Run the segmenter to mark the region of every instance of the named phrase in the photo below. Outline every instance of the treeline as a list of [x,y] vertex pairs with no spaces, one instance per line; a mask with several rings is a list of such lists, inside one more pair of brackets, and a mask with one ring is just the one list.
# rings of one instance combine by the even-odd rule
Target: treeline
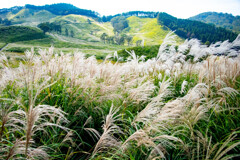
[[11,21],[7,19],[2,19],[0,16],[0,24],[3,25],[8,26],[12,24],[12,22]]
[[208,12],[204,12],[206,13],[202,13],[193,17],[189,18],[191,20],[195,20],[207,23],[212,23],[218,26],[224,27],[224,28],[232,30],[239,32],[240,32],[240,16],[234,16],[231,14],[226,13]]
[[22,9],[24,8],[21,6],[14,6],[16,7],[6,8],[0,9],[0,15],[3,14],[10,12],[14,13],[15,14],[21,10]]
[[0,42],[4,42],[6,43],[13,42],[24,41],[36,39],[41,39],[46,37],[43,32],[39,29],[31,27],[17,26],[10,26],[6,27],[0,27]]
[[234,41],[237,36],[237,34],[227,30],[223,28],[217,27],[211,24],[207,24],[202,22],[185,19],[178,19],[166,13],[159,13],[157,17],[158,22],[160,25],[164,25],[171,29],[172,30],[174,30],[176,34],[183,38],[187,39],[188,38],[196,38],[200,40],[204,43],[212,43],[214,42],[227,40]]
[[135,16],[145,18],[156,18],[158,14],[158,12],[154,12],[138,11],[129,11],[131,12],[127,12],[120,14],[113,15],[107,16],[103,16],[102,18],[102,22],[107,22],[111,21],[114,17],[122,16],[127,18],[133,16]]
[[46,10],[56,15],[66,15],[71,14],[82,15],[94,18],[99,18],[99,14],[96,12],[91,10],[81,9],[70,4],[63,3],[59,3],[57,4],[56,4],[40,6],[29,5],[29,4],[25,6],[26,8],[38,10]]

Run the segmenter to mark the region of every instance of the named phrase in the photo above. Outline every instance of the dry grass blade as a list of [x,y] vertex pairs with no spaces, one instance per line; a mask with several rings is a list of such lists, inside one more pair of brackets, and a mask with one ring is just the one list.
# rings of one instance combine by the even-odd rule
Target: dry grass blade
[[114,123],[117,122],[119,119],[120,115],[117,115],[118,110],[116,108],[114,111],[113,104],[110,109],[109,113],[106,117],[105,121],[102,128],[103,128],[103,132],[96,145],[92,154],[92,156],[96,156],[94,155],[98,153],[99,152],[104,150],[102,149],[109,149],[118,148],[120,144],[120,142],[115,138],[113,134],[120,133],[121,131],[120,127],[119,127]]

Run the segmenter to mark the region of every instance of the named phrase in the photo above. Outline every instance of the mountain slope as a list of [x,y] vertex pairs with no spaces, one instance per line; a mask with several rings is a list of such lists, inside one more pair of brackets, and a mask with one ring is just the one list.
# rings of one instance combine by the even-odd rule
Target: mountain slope
[[[126,29],[125,33],[127,33],[133,36],[133,43],[134,43],[139,40],[144,40],[145,45],[154,45],[161,44],[166,35],[168,34],[169,30],[167,28],[160,25],[158,25],[157,20],[156,18],[141,18],[134,16],[130,17],[126,19],[129,21],[129,28]],[[183,41],[182,39],[178,38],[177,39],[178,42]]]
[[219,41],[223,41],[228,40],[232,41],[236,39],[237,35],[237,34],[225,29],[220,27],[216,27],[215,25],[203,23],[203,22],[196,21],[185,19],[179,19],[170,15],[166,13],[159,13],[158,18],[157,16],[158,22],[159,24],[164,25],[171,29],[176,31],[175,33],[184,38],[196,38],[200,40],[205,43],[205,42],[209,42],[211,43]]
[[207,23],[211,23],[221,27],[235,31],[239,33],[240,33],[240,16],[234,16],[231,14],[224,13],[210,12],[205,12],[189,18],[190,20],[194,20],[203,22]]
[[64,35],[67,28],[68,32],[74,32],[74,37],[76,38],[90,42],[99,42],[101,34],[106,33],[109,35],[113,35],[113,28],[109,22],[107,23],[100,23],[91,18],[84,16],[79,15],[75,15],[71,14],[72,15],[60,16],[59,16],[50,20],[50,22],[60,24],[62,27],[62,31]]

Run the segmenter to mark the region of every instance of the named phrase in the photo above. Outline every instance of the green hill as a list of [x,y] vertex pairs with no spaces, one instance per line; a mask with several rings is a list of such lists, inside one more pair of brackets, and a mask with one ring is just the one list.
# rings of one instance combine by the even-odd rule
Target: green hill
[[109,22],[107,23],[100,23],[91,18],[85,16],[77,15],[69,15],[65,16],[59,16],[50,20],[50,22],[54,23],[59,24],[62,26],[62,31],[64,36],[66,29],[70,32],[73,31],[74,33],[74,38],[76,38],[90,42],[98,42],[100,41],[100,37],[102,33],[106,33],[109,35],[113,35],[113,28]]
[[191,20],[201,21],[202,22],[214,24],[220,27],[224,27],[224,28],[232,30],[237,32],[240,33],[240,16],[234,16],[231,14],[224,13],[210,12],[205,12],[189,18]]
[[55,17],[57,16],[53,14],[48,11],[44,10],[36,10],[24,8],[15,14],[12,13],[12,12],[8,14],[7,18],[13,23],[11,24],[18,25],[30,26],[34,26],[36,27],[39,23],[46,22]]
[[46,37],[43,32],[39,29],[31,27],[15,26],[11,26],[7,27],[1,27],[0,30],[0,42],[8,43],[13,42],[24,41],[28,40],[41,39]]

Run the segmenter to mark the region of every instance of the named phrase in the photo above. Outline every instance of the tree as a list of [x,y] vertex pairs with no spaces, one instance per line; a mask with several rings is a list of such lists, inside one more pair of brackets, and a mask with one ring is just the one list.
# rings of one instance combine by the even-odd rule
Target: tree
[[91,20],[89,19],[87,19],[88,24],[92,24]]
[[3,19],[5,20],[2,20],[2,24],[6,25],[7,26],[11,25],[12,22],[7,19]]
[[107,40],[107,43],[112,44],[114,44],[114,36],[108,36],[106,40]]
[[120,33],[121,31],[129,26],[128,23],[128,19],[127,21],[126,17],[120,16],[119,16],[112,18],[111,21],[113,27],[115,32],[116,32]]
[[132,36],[131,36],[127,36],[126,38],[128,45],[129,47],[132,42],[133,38]]
[[105,44],[106,39],[108,35],[105,33],[103,33],[100,37],[100,38]]
[[117,36],[116,35],[115,40],[118,45],[124,45],[125,38],[123,37],[125,36]]
[[68,36],[69,36],[68,30],[69,29],[65,28],[65,35]]
[[75,35],[73,30],[71,30],[70,35],[72,37],[76,36]]
[[102,22],[107,22],[107,20],[106,16],[103,16],[102,18]]
[[136,46],[140,46],[142,42],[142,40],[137,40],[136,42]]
[[62,33],[62,29],[61,25],[56,25],[55,27],[55,31],[59,33],[60,35]]
[[45,33],[50,31],[50,27],[48,22],[46,23],[42,23],[37,26],[44,32],[45,35]]
[[47,23],[42,23],[37,26],[42,30],[43,30],[44,33],[49,32],[55,31],[56,32],[61,34],[62,30],[61,26],[59,24],[46,22]]

